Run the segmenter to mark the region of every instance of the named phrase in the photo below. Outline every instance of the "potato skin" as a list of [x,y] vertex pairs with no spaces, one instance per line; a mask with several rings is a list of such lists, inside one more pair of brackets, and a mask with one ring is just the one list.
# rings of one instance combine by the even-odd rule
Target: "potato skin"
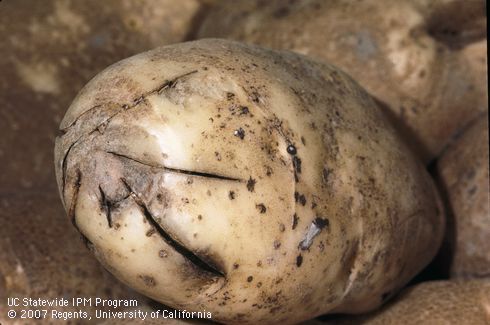
[[471,127],[467,130],[449,146],[437,163],[437,169],[440,182],[448,203],[448,213],[450,214],[448,230],[449,235],[447,239],[451,248],[452,259],[450,269],[451,276],[457,278],[473,278],[490,277],[490,252],[486,248],[490,243],[490,227],[489,176],[488,123],[488,115],[484,115],[475,120]]
[[433,183],[421,164],[413,157],[367,93],[349,77],[332,66],[312,61],[292,53],[267,50],[234,42],[210,39],[158,48],[119,62],[103,71],[84,87],[70,107],[59,127],[63,135],[57,138],[55,153],[57,179],[66,210],[101,262],[120,279],[145,295],[175,308],[212,311],[214,320],[229,323],[295,323],[330,311],[354,313],[370,310],[378,306],[426,265],[437,251],[443,230],[442,211]]
[[[382,103],[386,112],[395,123],[414,151],[427,163],[438,156],[454,135],[483,111],[488,111],[486,74],[471,69],[472,64],[459,48],[475,38],[483,40],[486,29],[478,24],[474,26],[467,21],[486,21],[484,1],[460,1],[366,0],[362,1],[340,0],[329,1],[317,0],[301,0],[292,2],[276,1],[223,1],[209,12],[197,36],[226,38],[277,49],[290,50],[334,64],[348,73]],[[446,34],[462,36],[451,38]]]

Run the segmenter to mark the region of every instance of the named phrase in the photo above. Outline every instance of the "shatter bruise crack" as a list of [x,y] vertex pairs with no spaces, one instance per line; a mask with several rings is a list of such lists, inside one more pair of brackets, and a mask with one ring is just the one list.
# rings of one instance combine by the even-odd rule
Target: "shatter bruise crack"
[[61,136],[67,133],[70,128],[77,123],[78,120],[89,113],[98,108],[102,107],[102,104],[98,104],[88,109],[77,117],[71,124],[64,128],[61,128],[57,131],[59,131]]
[[78,201],[79,191],[81,186],[82,174],[80,170],[77,170],[77,176],[74,185],[74,193],[73,193],[71,202],[70,207],[68,211],[68,215],[71,222],[77,231],[79,233],[84,244],[89,250],[93,250],[93,244],[80,230],[76,221],[76,209]]
[[232,177],[209,173],[204,172],[187,170],[168,167],[162,165],[154,164],[147,163],[126,155],[110,151],[107,151],[107,153],[116,156],[133,161],[140,164],[153,168],[161,169],[167,172],[174,173],[182,174],[192,176],[208,178],[237,182],[244,183],[245,181],[241,179]]
[[[101,127],[104,126],[106,127],[113,118],[123,112],[138,106],[141,102],[145,101],[147,97],[156,93],[161,94],[166,89],[174,87],[180,79],[198,72],[198,70],[194,70],[165,81],[156,88],[146,92],[141,95],[136,97],[132,100],[133,104],[132,105],[124,104],[119,104],[119,109],[113,114],[103,121],[98,124],[91,130],[86,133],[79,136],[76,140],[71,143],[64,156],[62,162],[62,196],[63,202],[65,202],[64,195],[66,181],[67,163],[67,158],[70,152],[73,148],[76,145],[85,137],[92,134],[97,131],[101,133]],[[59,129],[60,134],[60,138],[66,135],[71,128],[84,116],[93,111],[106,105],[107,103],[99,104],[92,107],[78,116],[70,125],[62,129]]]
[[160,235],[165,242],[184,258],[200,269],[217,277],[225,277],[225,273],[217,268],[218,267],[204,260],[193,252],[180,243],[167,233],[155,219],[149,210],[147,206],[125,179],[121,178],[121,181],[129,192],[132,198],[142,211],[145,218]]
[[358,276],[360,270],[356,270],[357,261],[360,255],[361,244],[361,240],[358,240],[355,245],[351,252],[349,257],[345,262],[346,267],[349,271],[349,274],[342,297],[346,297],[350,291],[353,286],[354,283]]
[[[194,70],[175,77],[169,80],[165,80],[162,84],[157,87],[138,96],[134,97],[132,101],[132,105],[124,104],[117,104],[119,108],[116,113],[110,116],[105,120],[97,125],[94,129],[88,132],[88,134],[92,133],[101,127],[99,126],[106,124],[113,118],[117,115],[123,112],[133,108],[137,106],[141,103],[145,101],[147,97],[152,95],[156,93],[160,94],[166,89],[171,88],[175,86],[179,80],[183,78],[198,72],[198,70]],[[84,112],[79,115],[71,124],[64,128],[59,130],[62,134],[62,136],[66,134],[69,130],[71,128],[84,116],[96,109],[107,105],[107,103],[102,104],[98,104],[88,109]]]
[[343,298],[347,296],[351,290],[355,282],[359,275],[359,269],[356,267],[360,258],[362,255],[362,251],[363,233],[364,224],[362,218],[359,218],[359,228],[360,238],[356,242],[350,253],[349,257],[345,263],[346,267],[349,271],[349,275],[345,285],[345,288],[341,298]]
[[61,191],[64,204],[65,202],[64,195],[65,191],[66,183],[67,161],[67,158],[69,154],[72,149],[76,144],[79,141],[77,140],[70,145],[65,154],[62,160],[62,187]]
[[104,192],[100,184],[99,187],[99,191],[101,196],[100,201],[101,210],[102,210],[105,212],[109,228],[113,228],[112,227],[111,210],[113,205],[111,201],[107,199],[107,197]]
[[[112,212],[113,210],[118,208],[120,203],[121,202],[127,199],[130,195],[130,193],[129,193],[121,198],[114,200],[108,198],[106,194],[103,190],[101,185],[99,183],[100,202],[99,200],[101,210],[106,214],[107,221],[109,228],[113,228]],[[116,230],[117,228],[117,223],[116,225]]]

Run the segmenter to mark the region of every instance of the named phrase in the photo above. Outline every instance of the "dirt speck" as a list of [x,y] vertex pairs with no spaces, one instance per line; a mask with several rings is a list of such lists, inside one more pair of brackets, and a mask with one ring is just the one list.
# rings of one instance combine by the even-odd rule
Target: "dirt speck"
[[296,258],[296,266],[299,267],[301,266],[303,262],[303,258],[302,255],[298,255]]
[[256,180],[251,177],[250,177],[248,181],[247,182],[247,190],[251,192],[254,192],[255,184],[256,184]]
[[256,208],[258,209],[261,214],[262,214],[266,213],[266,209],[267,210],[264,204],[260,203],[261,204],[256,204]]

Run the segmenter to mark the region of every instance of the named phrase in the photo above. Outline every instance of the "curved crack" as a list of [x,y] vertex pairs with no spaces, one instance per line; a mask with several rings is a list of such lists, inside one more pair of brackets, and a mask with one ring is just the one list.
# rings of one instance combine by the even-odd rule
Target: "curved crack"
[[90,108],[78,116],[71,124],[64,128],[60,128],[59,131],[61,134],[62,135],[66,134],[69,128],[70,128],[77,123],[77,121],[85,115],[98,108],[102,106],[101,104],[97,105],[96,105]]
[[219,270],[217,266],[213,265],[209,262],[204,260],[180,243],[167,233],[160,225],[155,219],[144,202],[136,193],[128,183],[126,180],[121,178],[120,180],[131,194],[132,198],[142,211],[144,216],[146,219],[160,235],[164,241],[183,257],[188,260],[197,267],[207,272],[219,277],[225,277],[224,272]]
[[[169,80],[165,80],[162,84],[157,87],[142,94],[133,98],[131,105],[125,104],[115,104],[119,106],[119,108],[115,113],[97,125],[95,128],[88,132],[89,135],[99,129],[103,125],[109,123],[109,121],[117,115],[129,109],[131,109],[137,106],[141,103],[145,101],[147,97],[156,93],[160,94],[166,89],[174,87],[179,80],[180,79],[190,75],[198,72],[198,70],[194,70],[177,76]],[[69,130],[72,127],[83,117],[94,110],[98,108],[102,107],[108,103],[96,105],[88,109],[82,113],[71,123],[66,127],[58,130],[63,137]]]
[[349,254],[345,262],[344,268],[348,271],[349,275],[347,279],[342,297],[346,297],[350,292],[353,285],[359,274],[359,270],[355,267],[357,266],[359,257],[361,253],[361,240],[357,240],[350,250]]
[[73,193],[71,202],[70,207],[68,211],[68,215],[72,224],[80,235],[83,242],[86,247],[90,250],[92,249],[93,245],[91,241],[81,232],[76,221],[76,208],[78,201],[78,196],[81,185],[82,174],[80,170],[77,170],[77,174],[76,179],[74,185],[74,193]]
[[161,169],[168,172],[181,174],[200,177],[210,178],[215,179],[232,181],[237,182],[245,182],[244,180],[237,178],[221,175],[203,172],[180,169],[168,167],[162,165],[150,164],[128,156],[118,153],[110,151],[107,151],[107,153],[126,159],[133,161],[140,164],[148,166],[152,168],[156,168]]
[[61,190],[63,201],[65,201],[64,196],[65,189],[66,183],[67,162],[67,158],[69,154],[73,147],[77,144],[80,139],[79,137],[79,139],[71,144],[65,154],[62,160],[62,188]]
[[109,228],[112,228],[112,220],[111,215],[112,203],[107,197],[102,189],[102,188],[99,184],[99,191],[101,196],[100,203],[101,209],[105,212]]

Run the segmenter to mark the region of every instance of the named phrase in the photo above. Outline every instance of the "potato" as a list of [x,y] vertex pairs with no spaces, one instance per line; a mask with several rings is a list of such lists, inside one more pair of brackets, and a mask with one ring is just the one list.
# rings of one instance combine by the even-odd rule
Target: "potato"
[[14,188],[45,191],[49,189],[56,191],[52,163],[52,151],[56,130],[67,107],[81,87],[103,68],[112,63],[134,54],[162,45],[182,41],[190,31],[194,17],[201,6],[196,0],[162,0],[158,1],[148,0],[133,1],[129,0],[87,0],[81,1],[59,0],[16,0],[0,2],[0,52],[2,56],[0,67],[2,74],[0,81],[0,159],[2,166],[0,177],[0,187],[10,191]]
[[382,103],[386,112],[396,123],[413,149],[426,163],[438,156],[453,136],[483,111],[488,111],[486,74],[481,70],[471,70],[472,62],[458,49],[475,39],[483,39],[486,34],[485,24],[486,20],[484,1],[374,0],[357,1],[345,0],[327,1],[319,0],[279,1],[242,1],[223,1],[212,10],[202,24],[198,37],[217,37],[233,39],[277,49],[287,49],[335,64],[346,71]]
[[315,62],[293,53],[272,51],[223,40],[202,40],[154,49],[119,62],[103,71],[81,90],[64,117],[56,143],[55,157],[58,185],[68,214],[102,263],[121,280],[145,295],[174,308],[213,312],[213,320],[230,323],[295,323],[330,311],[352,313],[370,310],[378,306],[427,264],[437,251],[443,230],[442,211],[433,183],[423,167],[410,153],[367,93],[346,75],[330,65]]
[[[70,299],[70,304],[66,307],[45,307],[49,312],[49,323],[67,323],[61,319],[57,322],[51,319],[51,310],[55,309],[64,312],[85,311],[91,313],[95,313],[96,306],[73,307],[71,298],[137,299],[140,304],[149,299],[142,297],[116,280],[111,274],[104,270],[91,253],[84,248],[82,242],[72,238],[77,235],[70,226],[56,193],[8,193],[2,192],[0,199],[0,320],[1,324],[26,324],[26,319],[21,319],[20,310],[35,309],[20,306],[12,308],[7,306],[7,298],[55,299],[60,298]],[[6,312],[14,308],[18,313],[16,319],[9,319]]]
[[368,325],[387,325],[391,324],[418,325],[470,324],[475,325],[484,325],[490,322],[490,280],[486,279],[468,281],[441,281],[425,282],[406,289],[392,302],[388,304],[378,311],[364,316],[354,317],[322,323],[324,324],[347,325],[355,325],[359,324]]
[[490,244],[489,172],[488,125],[488,116],[486,115],[477,119],[470,128],[463,133],[445,152],[438,162],[437,167],[441,185],[448,201],[448,212],[451,216],[448,229],[449,235],[448,241],[452,248],[451,252],[452,260],[450,272],[453,277],[477,277],[490,277],[490,252],[487,248]]

